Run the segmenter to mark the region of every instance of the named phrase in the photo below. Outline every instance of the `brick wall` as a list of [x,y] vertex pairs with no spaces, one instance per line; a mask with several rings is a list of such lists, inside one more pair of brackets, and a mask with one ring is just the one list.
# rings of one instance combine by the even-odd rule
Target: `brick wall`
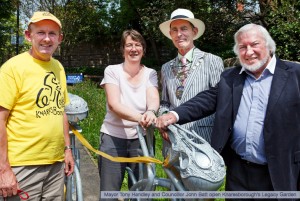
[[[101,68],[105,68],[107,65],[116,64],[123,62],[123,58],[119,49],[119,44],[112,44],[111,47],[107,45],[105,46],[99,46],[92,44],[84,43],[86,44],[81,44],[76,47],[69,50],[68,51],[60,48],[55,52],[54,57],[62,63],[64,67],[84,67]],[[153,50],[148,45],[145,59],[150,63],[145,63],[149,67],[156,68],[160,68],[162,64],[172,59],[176,56],[176,49],[171,49],[167,47],[159,47],[158,52],[159,50],[159,58],[161,63],[159,64],[156,60],[154,56]],[[153,62],[149,62],[150,59]]]
[[63,65],[65,67],[104,67],[110,64],[112,64],[121,63],[123,60],[122,56],[118,48],[105,46],[96,46],[92,44],[81,44],[76,47],[67,51],[68,50],[63,50],[62,48],[58,49],[54,55],[54,57],[60,61]]

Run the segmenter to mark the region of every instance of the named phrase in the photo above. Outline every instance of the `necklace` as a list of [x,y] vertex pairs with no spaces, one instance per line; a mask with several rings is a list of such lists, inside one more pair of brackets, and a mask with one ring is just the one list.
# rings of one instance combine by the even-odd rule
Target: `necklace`
[[[182,98],[183,93],[186,80],[188,76],[192,71],[195,68],[192,68],[192,63],[194,55],[194,51],[195,49],[194,47],[192,53],[192,57],[191,61],[188,61],[188,59],[184,65],[179,65],[175,67],[173,67],[173,63],[171,64],[172,66],[171,66],[174,76],[179,80],[180,84],[177,88],[175,92],[176,96],[179,100]],[[179,62],[179,57],[177,63],[178,64]]]

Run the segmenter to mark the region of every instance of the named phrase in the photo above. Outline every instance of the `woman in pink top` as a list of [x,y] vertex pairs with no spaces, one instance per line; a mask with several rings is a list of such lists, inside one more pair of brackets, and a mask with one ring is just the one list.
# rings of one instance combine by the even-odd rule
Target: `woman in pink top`
[[[140,33],[135,30],[127,30],[123,32],[121,40],[121,51],[124,58],[124,62],[120,64],[107,66],[105,70],[104,77],[100,85],[105,90],[107,103],[107,112],[100,130],[100,151],[104,152],[112,156],[127,157],[131,157],[138,156],[137,150],[141,147],[138,138],[136,128],[138,124],[145,128],[149,126],[156,121],[156,112],[159,107],[159,99],[157,75],[156,71],[141,64],[141,60],[145,53],[146,49],[146,44],[144,39]],[[131,168],[136,176],[138,176],[138,165],[133,163],[119,163],[113,162],[100,156],[99,159],[100,191],[120,191],[125,172],[126,165]],[[129,188],[131,184],[129,181]]]

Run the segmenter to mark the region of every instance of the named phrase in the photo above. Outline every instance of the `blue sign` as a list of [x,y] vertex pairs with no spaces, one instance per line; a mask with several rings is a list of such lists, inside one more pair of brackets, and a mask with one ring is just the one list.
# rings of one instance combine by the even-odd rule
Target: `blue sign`
[[77,73],[79,74],[67,74],[67,79],[66,77],[67,81],[67,84],[72,84],[79,83],[83,81],[83,74],[81,73]]

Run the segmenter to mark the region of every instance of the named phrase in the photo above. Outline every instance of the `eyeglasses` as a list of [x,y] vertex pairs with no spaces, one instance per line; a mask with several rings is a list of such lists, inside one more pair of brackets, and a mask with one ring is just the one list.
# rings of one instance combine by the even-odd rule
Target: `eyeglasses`
[[[29,197],[28,193],[20,189],[19,190],[18,188],[17,193],[21,200],[28,200],[30,196]],[[5,197],[4,200],[5,201],[8,199]]]
[[125,44],[125,48],[128,49],[132,49],[134,46],[136,49],[143,48],[142,44],[140,43],[133,44],[131,43],[127,43],[129,44]]

